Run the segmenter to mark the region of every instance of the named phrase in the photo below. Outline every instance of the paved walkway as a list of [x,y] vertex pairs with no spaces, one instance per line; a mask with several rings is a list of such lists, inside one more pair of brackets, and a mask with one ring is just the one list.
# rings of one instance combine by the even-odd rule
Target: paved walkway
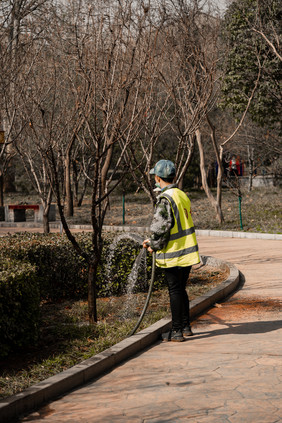
[[72,423],[82,422],[109,423],[117,422],[144,423],[184,422],[203,423],[282,423],[282,292],[282,241],[204,237],[198,237],[201,253],[229,261],[236,265],[245,277],[244,287],[224,303],[219,304],[193,323],[195,335],[183,343],[157,343],[150,348],[119,366],[104,376],[70,393],[22,419],[21,422]]

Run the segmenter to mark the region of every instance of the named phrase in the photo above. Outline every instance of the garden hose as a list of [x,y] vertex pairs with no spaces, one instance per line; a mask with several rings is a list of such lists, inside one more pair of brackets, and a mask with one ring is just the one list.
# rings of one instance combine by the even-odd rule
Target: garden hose
[[152,265],[151,278],[148,292],[147,296],[146,301],[141,314],[133,330],[132,330],[128,336],[130,336],[134,335],[134,334],[140,325],[146,312],[151,297],[153,286],[155,276],[156,258],[156,254],[154,251],[152,254]]

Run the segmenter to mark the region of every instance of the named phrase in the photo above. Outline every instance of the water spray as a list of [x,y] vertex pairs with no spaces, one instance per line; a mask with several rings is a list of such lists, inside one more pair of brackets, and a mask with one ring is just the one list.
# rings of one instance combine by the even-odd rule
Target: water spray
[[[151,277],[149,285],[149,288],[144,306],[138,321],[132,331],[130,332],[128,336],[132,336],[137,330],[141,323],[147,310],[150,300],[153,288],[153,286],[155,275],[156,259],[156,255],[154,251],[152,254],[152,266]],[[123,234],[118,235],[116,239],[113,244],[113,248],[111,253],[109,254],[108,261],[107,275],[109,279],[111,264],[115,248],[119,241],[123,239],[131,239],[137,243],[139,244],[139,246],[143,247],[143,240],[138,234],[126,233],[121,233]],[[134,266],[140,255],[140,253],[139,255],[135,261]]]

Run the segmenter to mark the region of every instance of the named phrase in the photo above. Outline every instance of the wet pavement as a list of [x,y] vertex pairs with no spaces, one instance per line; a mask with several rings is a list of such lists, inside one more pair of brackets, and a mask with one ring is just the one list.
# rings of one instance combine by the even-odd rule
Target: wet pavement
[[20,422],[73,423],[81,422],[110,423],[114,422],[149,423],[181,422],[208,423],[282,423],[282,242],[277,240],[243,239],[197,236],[201,254],[213,256],[233,263],[243,274],[243,285],[239,291],[223,303],[217,305],[193,322],[194,336],[181,343],[157,343],[98,379],[68,394],[21,419]]

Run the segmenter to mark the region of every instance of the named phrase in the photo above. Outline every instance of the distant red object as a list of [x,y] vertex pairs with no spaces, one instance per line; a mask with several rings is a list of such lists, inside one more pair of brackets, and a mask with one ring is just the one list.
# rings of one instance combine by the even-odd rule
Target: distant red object
[[[34,222],[43,222],[44,214],[43,206],[38,204],[22,204],[14,205],[16,204],[5,205],[5,222],[22,222],[26,221],[26,210],[30,210],[30,209],[34,211],[34,217],[33,215]],[[49,210],[48,217],[50,222],[56,220],[56,213],[55,204],[51,204]],[[30,215],[29,218],[33,218]]]
[[234,172],[233,173],[237,175],[241,175],[240,162],[240,160],[239,155],[236,159],[234,155],[229,163],[229,169]]
[[8,205],[8,208],[12,210],[24,210],[28,209],[39,210],[39,205]]

